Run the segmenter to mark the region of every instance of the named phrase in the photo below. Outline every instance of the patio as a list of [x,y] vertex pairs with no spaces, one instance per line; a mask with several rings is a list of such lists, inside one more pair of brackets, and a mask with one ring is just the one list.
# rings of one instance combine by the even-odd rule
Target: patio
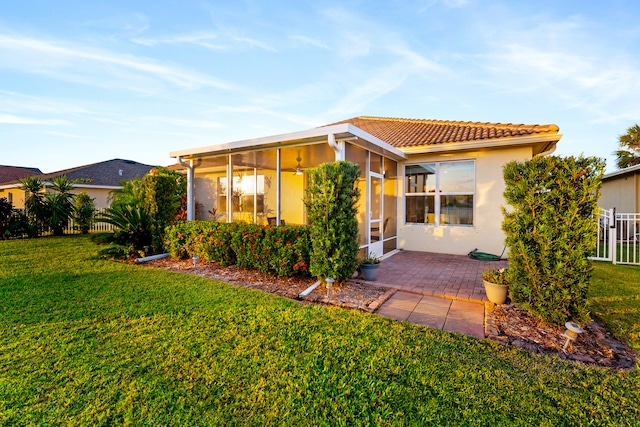
[[378,273],[376,284],[393,288],[411,293],[428,296],[434,296],[451,299],[479,303],[488,301],[486,297],[481,277],[483,271],[492,268],[507,267],[508,263],[506,260],[496,261],[482,261],[474,260],[464,255],[456,255],[411,251],[400,251],[394,255],[382,261]]

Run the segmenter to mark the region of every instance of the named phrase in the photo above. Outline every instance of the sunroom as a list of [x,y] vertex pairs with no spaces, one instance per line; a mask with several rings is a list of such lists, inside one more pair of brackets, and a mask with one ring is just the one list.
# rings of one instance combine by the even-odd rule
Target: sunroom
[[308,182],[306,170],[326,162],[347,160],[360,166],[361,176],[357,184],[361,194],[358,210],[359,235],[361,251],[381,256],[398,248],[397,233],[397,207],[399,163],[407,158],[400,150],[348,123],[343,123],[297,132],[171,152],[170,156],[175,158],[187,170],[187,219],[214,219],[219,221],[279,225],[307,224],[304,195]]

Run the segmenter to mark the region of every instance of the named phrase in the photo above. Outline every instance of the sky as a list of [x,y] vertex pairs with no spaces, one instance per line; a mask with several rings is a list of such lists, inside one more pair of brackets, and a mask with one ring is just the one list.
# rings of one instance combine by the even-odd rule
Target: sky
[[19,0],[0,3],[0,165],[39,167],[44,173],[117,158],[164,166],[174,163],[168,152],[308,129],[361,115],[443,120],[558,125],[562,136],[555,154],[599,156],[607,161],[607,173],[616,170],[614,152],[618,147],[618,137],[640,120],[640,3],[635,0],[492,1],[476,0],[317,1],[95,0]]

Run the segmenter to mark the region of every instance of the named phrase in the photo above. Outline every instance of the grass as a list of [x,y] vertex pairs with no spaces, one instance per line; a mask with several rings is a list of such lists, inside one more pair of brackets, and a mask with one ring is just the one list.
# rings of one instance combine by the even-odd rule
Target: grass
[[[96,248],[83,236],[0,242],[0,425],[465,425],[473,426],[540,425],[544,426],[605,425],[639,425],[640,378],[637,371],[619,372],[566,362],[556,357],[542,357],[485,340],[479,340],[354,311],[305,305],[279,297],[202,278],[95,259]],[[632,330],[623,328],[625,314],[606,312],[607,299],[618,294],[619,288],[599,288],[594,294],[594,313],[621,325],[615,332],[639,344]],[[611,274],[597,265],[598,281],[608,281]],[[640,303],[629,295],[627,311],[636,310]],[[634,290],[629,282],[625,292]]]
[[601,319],[607,326],[608,330],[624,340],[635,350],[640,351],[640,266],[616,265],[606,262],[596,262],[589,294],[589,300],[592,316]]

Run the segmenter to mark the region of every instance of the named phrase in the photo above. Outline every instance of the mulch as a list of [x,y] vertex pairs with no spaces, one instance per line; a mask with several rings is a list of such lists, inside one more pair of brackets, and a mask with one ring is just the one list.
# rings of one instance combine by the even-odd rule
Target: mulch
[[[625,370],[634,369],[639,356],[636,352],[611,334],[598,321],[593,321],[584,326],[585,332],[581,334],[564,349],[566,340],[564,327],[556,327],[543,324],[513,304],[494,305],[488,309],[486,315],[485,335],[489,339],[520,348],[533,353],[544,355],[557,355],[564,359],[594,366]],[[192,260],[163,259],[143,263],[150,267],[160,268],[222,281],[239,286],[261,290],[307,303],[338,306],[351,309],[373,312],[394,293],[394,289],[377,286],[359,279],[348,280],[332,288],[329,293],[324,286],[320,285],[308,295],[298,299],[299,294],[315,283],[316,279],[307,277],[275,277],[255,271],[250,271],[234,266],[223,267],[213,263],[206,263],[200,259],[195,267]]]

